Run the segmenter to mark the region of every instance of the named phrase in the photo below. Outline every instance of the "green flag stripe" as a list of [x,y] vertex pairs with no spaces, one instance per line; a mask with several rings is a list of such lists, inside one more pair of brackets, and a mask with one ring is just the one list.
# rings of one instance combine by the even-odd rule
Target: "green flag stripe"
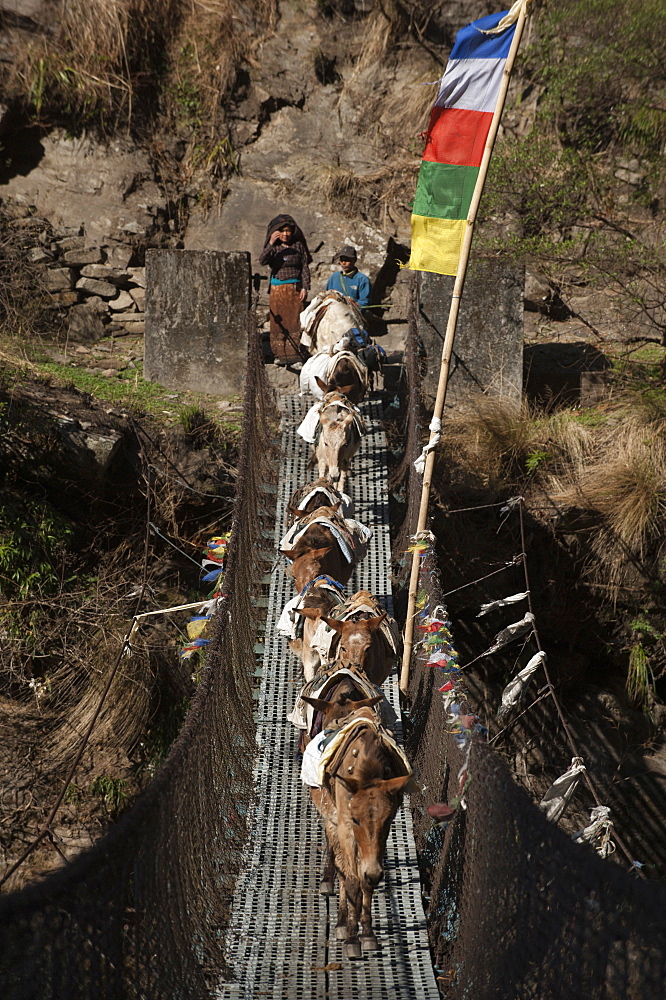
[[478,167],[454,165],[423,161],[420,168],[418,182],[412,211],[416,215],[434,218],[454,220],[466,219],[479,171]]

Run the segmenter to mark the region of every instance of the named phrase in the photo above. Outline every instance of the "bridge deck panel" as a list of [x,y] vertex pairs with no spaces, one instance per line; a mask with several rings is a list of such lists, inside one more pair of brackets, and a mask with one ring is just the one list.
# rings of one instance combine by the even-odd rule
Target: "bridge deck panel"
[[[260,996],[277,1000],[329,1000],[336,997],[357,1000],[391,1000],[415,997],[425,1000],[439,996],[430,959],[409,810],[403,805],[395,820],[387,848],[385,880],[373,897],[373,919],[381,950],[353,963],[342,959],[342,944],[335,940],[336,902],[318,895],[325,838],[315,810],[300,781],[295,731],[286,718],[302,682],[300,663],[274,629],[284,604],[293,596],[293,586],[281,559],[273,572],[270,588],[257,728],[258,757],[255,770],[257,802],[249,821],[251,832],[245,867],[237,885],[232,924],[226,943],[235,981],[219,985],[219,1000],[254,1000]],[[371,399],[362,406],[370,429],[355,460],[349,486],[359,520],[373,528],[370,550],[346,590],[369,589],[391,613],[390,565],[391,561],[386,480],[386,452],[379,401]],[[297,397],[283,399],[283,432],[280,482],[278,486],[275,545],[285,532],[285,507],[294,490],[317,476],[307,465],[311,449],[294,432],[309,405]],[[397,675],[385,682],[386,694],[399,715]]]

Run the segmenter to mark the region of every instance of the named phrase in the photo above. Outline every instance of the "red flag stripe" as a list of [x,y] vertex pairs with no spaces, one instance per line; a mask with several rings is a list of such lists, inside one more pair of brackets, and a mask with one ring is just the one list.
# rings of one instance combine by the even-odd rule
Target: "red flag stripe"
[[432,109],[423,160],[454,165],[479,167],[492,119],[492,113],[437,107]]

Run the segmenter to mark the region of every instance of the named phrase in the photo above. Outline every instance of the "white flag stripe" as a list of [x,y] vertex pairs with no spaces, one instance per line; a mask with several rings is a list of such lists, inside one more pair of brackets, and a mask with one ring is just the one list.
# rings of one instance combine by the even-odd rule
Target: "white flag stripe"
[[441,83],[435,106],[493,113],[496,107],[506,59],[462,59],[449,61]]

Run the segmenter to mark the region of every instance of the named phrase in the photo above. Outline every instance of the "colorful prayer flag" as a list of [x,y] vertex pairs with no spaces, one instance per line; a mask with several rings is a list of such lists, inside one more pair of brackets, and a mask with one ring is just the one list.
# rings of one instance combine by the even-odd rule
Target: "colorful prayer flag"
[[483,33],[496,29],[508,12],[504,11],[480,18],[458,32],[431,114],[411,217],[412,233],[411,255],[407,266],[412,269],[451,275],[456,275],[467,224],[467,218],[493,115],[497,104],[505,66],[516,27],[514,19],[500,34]]

